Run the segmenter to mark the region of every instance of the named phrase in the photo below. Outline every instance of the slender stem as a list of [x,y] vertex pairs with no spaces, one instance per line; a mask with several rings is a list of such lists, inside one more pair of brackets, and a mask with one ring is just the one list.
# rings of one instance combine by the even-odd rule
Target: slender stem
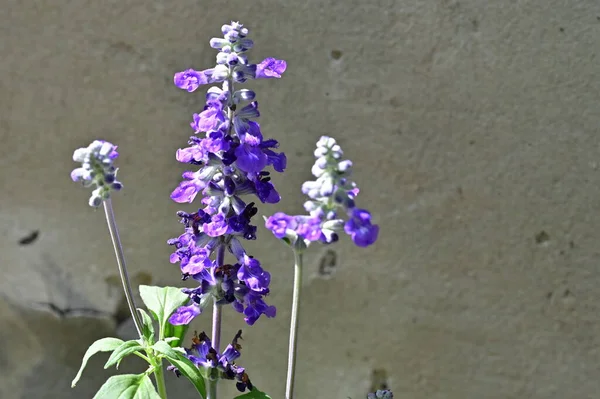
[[163,369],[163,361],[164,360],[160,359],[158,360],[159,364],[155,367],[154,371],[154,375],[158,391],[159,394],[162,399],[167,399],[167,394],[164,376]]
[[[212,336],[211,336],[213,348],[219,353],[220,349],[221,327],[222,319],[221,305],[217,304],[215,299],[213,306],[213,313]],[[218,380],[208,380],[209,387],[207,399],[217,399],[217,390]],[[217,249],[216,262],[216,267],[222,267],[224,263],[225,247],[222,243]]]
[[299,317],[299,306],[302,281],[302,254],[295,250],[294,249],[295,265],[293,295],[291,315],[288,360],[288,369],[286,383],[286,399],[293,399],[294,389],[297,348]]
[[123,288],[130,312],[133,318],[134,324],[140,338],[143,338],[142,331],[142,323],[135,304],[132,292],[131,286],[126,267],[125,259],[113,210],[111,200],[110,198],[103,201],[103,203],[107,222],[114,249],[120,276],[122,282]]
[[222,314],[221,309],[221,305],[217,304],[216,301],[213,305],[213,315],[212,338],[212,344],[213,348],[219,353],[220,349],[220,342]]

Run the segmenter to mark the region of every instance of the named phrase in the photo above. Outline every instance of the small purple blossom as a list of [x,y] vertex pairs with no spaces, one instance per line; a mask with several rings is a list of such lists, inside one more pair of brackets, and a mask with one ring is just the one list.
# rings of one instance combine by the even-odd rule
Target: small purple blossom
[[276,316],[276,309],[274,306],[270,306],[265,303],[261,295],[245,286],[241,285],[236,288],[235,294],[236,300],[233,304],[234,308],[239,312],[244,314],[244,320],[249,325],[253,325],[258,319],[262,315],[272,318]]
[[207,84],[208,80],[205,74],[201,71],[196,71],[192,69],[189,69],[184,71],[176,73],[174,76],[174,82],[176,86],[189,92],[193,92],[201,85]]
[[288,230],[295,231],[297,224],[296,220],[294,216],[290,216],[282,212],[278,212],[268,218],[265,225],[267,229],[271,230],[275,236],[280,239],[284,238],[288,232]]
[[245,285],[255,292],[259,293],[268,292],[268,287],[270,283],[270,274],[262,269],[260,263],[257,259],[245,255],[242,263],[237,273],[237,278],[241,281],[245,283]]
[[371,245],[375,242],[378,236],[379,226],[371,224],[371,215],[367,210],[355,208],[350,211],[350,218],[346,223],[343,230],[349,235],[357,246],[364,247]]
[[178,308],[177,311],[172,314],[169,319],[169,322],[174,325],[186,325],[190,323],[193,319],[201,313],[201,309],[198,306],[192,305],[186,306]]
[[[208,369],[209,374],[216,373],[215,377],[222,379],[232,380],[236,381],[236,388],[243,393],[246,389],[252,390],[253,386],[244,368],[237,365],[235,361],[240,357],[241,346],[238,342],[241,338],[242,331],[240,329],[232,341],[225,349],[223,353],[219,354],[212,346],[211,341],[206,334],[202,332],[192,338],[192,346],[186,350],[186,356],[196,367]],[[170,369],[179,376],[180,372],[175,368]]]
[[211,132],[219,129],[219,128],[226,120],[226,115],[223,110],[223,106],[220,101],[215,101],[208,104],[200,114],[193,114],[193,121],[190,126],[194,129],[195,133],[206,132]]
[[286,61],[282,60],[278,60],[274,58],[267,58],[257,65],[256,74],[256,78],[281,78],[281,76],[285,71],[287,67]]
[[191,203],[199,192],[206,186],[206,181],[201,178],[199,172],[187,171],[183,173],[183,177],[189,180],[181,182],[179,186],[171,193],[171,197],[175,202],[182,203],[187,202]]

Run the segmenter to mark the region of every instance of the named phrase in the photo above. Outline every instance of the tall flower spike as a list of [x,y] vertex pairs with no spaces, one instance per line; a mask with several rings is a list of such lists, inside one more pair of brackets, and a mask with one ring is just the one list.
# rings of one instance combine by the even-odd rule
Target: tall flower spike
[[95,140],[86,148],[80,148],[74,151],[73,157],[73,161],[81,163],[81,167],[74,169],[71,173],[72,181],[79,182],[85,187],[95,187],[89,200],[89,205],[95,208],[99,207],[103,201],[109,198],[111,191],[118,191],[123,187],[121,182],[116,180],[117,170],[113,165],[114,161],[118,156],[117,147],[109,142],[102,140]]
[[[193,213],[179,212],[185,227],[184,234],[167,242],[175,247],[170,262],[179,264],[183,279],[191,278],[199,282],[198,288],[184,290],[190,297],[190,303],[180,308],[171,318],[171,324],[187,324],[214,300],[218,305],[231,304],[235,310],[243,314],[246,322],[252,326],[262,314],[274,318],[276,309],[266,304],[264,298],[269,292],[270,274],[263,269],[259,261],[248,254],[242,244],[242,240],[256,240],[256,227],[250,223],[257,210],[253,202],[241,199],[247,195],[254,195],[261,203],[276,203],[281,198],[270,180],[270,172],[264,170],[271,165],[276,172],[283,172],[286,166],[286,155],[275,151],[279,144],[275,139],[264,139],[258,121],[260,115],[255,91],[234,87],[251,79],[280,78],[288,66],[285,61],[269,57],[258,64],[251,64],[246,53],[255,44],[248,38],[249,30],[236,21],[221,27],[223,37],[210,39],[210,46],[218,50],[215,67],[198,71],[190,68],[174,75],[174,84],[190,93],[207,84],[222,83],[207,89],[204,108],[194,115],[191,124],[194,134],[188,142],[189,146],[178,150],[176,155],[177,161],[188,164],[192,169],[183,173],[184,179],[172,193],[170,198],[179,203],[191,203],[199,197],[203,207]],[[232,264],[224,264],[221,254],[227,249],[237,260]]]
[[[349,179],[352,171],[352,162],[348,160],[342,160],[343,152],[340,147],[333,138],[323,136],[317,143],[317,147],[314,153],[316,160],[311,170],[317,180],[305,182],[302,186],[302,192],[310,198],[303,206],[310,215],[298,215],[292,216],[279,212],[270,217],[266,221],[266,227],[271,230],[278,239],[286,238],[295,244],[299,239],[306,245],[314,241],[321,241],[325,243],[330,243],[338,240],[338,232],[343,231],[350,236],[357,246],[364,247],[374,244],[378,236],[379,226],[371,223],[372,216],[367,210],[356,207],[355,200],[359,190],[354,182]],[[338,215],[345,214],[345,218]]]

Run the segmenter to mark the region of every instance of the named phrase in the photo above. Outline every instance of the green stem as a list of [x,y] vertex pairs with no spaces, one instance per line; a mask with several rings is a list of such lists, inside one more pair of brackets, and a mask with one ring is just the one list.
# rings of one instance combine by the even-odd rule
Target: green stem
[[302,254],[298,251],[294,249],[295,266],[294,281],[292,307],[291,314],[288,359],[288,369],[286,383],[286,399],[293,399],[296,363],[298,332],[299,312],[299,306],[302,281]]
[[111,200],[110,198],[103,201],[104,209],[108,227],[116,257],[119,272],[128,306],[134,322],[134,324],[139,336],[143,339],[142,330],[142,323],[135,304],[130,282],[127,271],[124,254],[120,239]]
[[[222,321],[221,305],[218,305],[215,300],[213,305],[212,336],[211,335],[212,342],[212,346],[219,354],[220,348],[221,327]],[[208,388],[207,399],[217,399],[217,390],[218,380],[208,380],[209,390]],[[221,243],[217,249],[216,262],[217,267],[224,266],[225,246]]]
[[155,368],[154,375],[158,391],[159,394],[162,399],[167,399],[167,394],[163,370],[163,363],[162,359],[159,359],[157,364]]
[[152,363],[152,362],[149,357],[146,356],[138,352],[134,352],[134,354],[146,361],[147,363],[151,365]]

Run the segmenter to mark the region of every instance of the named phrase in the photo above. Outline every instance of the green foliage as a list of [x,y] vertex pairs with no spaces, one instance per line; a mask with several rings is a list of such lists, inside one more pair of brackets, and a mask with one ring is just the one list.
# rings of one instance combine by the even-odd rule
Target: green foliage
[[116,365],[117,370],[122,359],[130,354],[144,350],[144,347],[140,344],[140,340],[129,340],[131,341],[123,342],[120,346],[115,349],[109,358],[104,367],[105,370],[114,365]]
[[184,346],[184,339],[185,335],[188,331],[189,325],[172,325],[171,323],[167,322],[165,326],[164,336],[168,338],[177,338],[177,340],[170,340],[164,339],[173,347]]
[[205,379],[201,372],[205,369],[200,369],[193,364],[181,351],[174,349],[167,343],[163,341],[159,341],[152,346],[153,350],[161,354],[185,376],[190,380],[202,398],[206,397]]
[[184,305],[189,301],[189,297],[181,291],[181,289],[173,287],[160,287],[141,285],[139,287],[140,295],[146,306],[150,311],[153,316],[159,323],[159,339],[163,339],[165,336],[165,327],[170,324],[168,320],[172,313],[179,307]]
[[103,338],[96,341],[89,347],[84,356],[82,362],[81,366],[76,376],[72,382],[71,387],[75,387],[77,383],[81,377],[82,373],[86,366],[89,359],[95,354],[99,352],[109,352],[114,350],[123,344],[123,341],[117,338]]
[[[204,369],[199,369],[186,357],[182,349],[173,349],[183,342],[188,326],[173,326],[167,321],[175,310],[189,301],[188,296],[182,293],[180,289],[172,287],[155,287],[141,285],[140,290],[141,296],[149,311],[138,309],[142,322],[142,332],[143,338],[125,342],[116,338],[105,338],[94,342],[86,352],[80,369],[72,383],[72,388],[77,384],[90,357],[99,352],[112,352],[104,367],[106,369],[113,366],[119,367],[121,361],[129,355],[134,354],[146,360],[150,366],[144,374],[135,375],[131,374],[114,376],[108,379],[93,398],[142,399],[160,399],[160,395],[156,391],[149,377],[162,365],[162,359],[165,358],[190,380],[202,398],[206,397],[205,379],[202,373]],[[156,337],[153,317],[158,323],[159,329],[158,342],[154,343]]]
[[236,397],[233,399],[271,399],[271,397],[265,393],[260,391],[255,387],[253,387],[252,391],[249,392]]
[[150,379],[147,374],[141,374],[137,375],[133,374],[125,374],[110,377],[95,395],[93,399],[161,399]]
[[147,312],[142,309],[138,308],[137,310],[140,314],[142,319],[143,326],[142,327],[142,334],[146,340],[148,342],[154,343],[154,327],[153,322],[151,318],[148,314]]

